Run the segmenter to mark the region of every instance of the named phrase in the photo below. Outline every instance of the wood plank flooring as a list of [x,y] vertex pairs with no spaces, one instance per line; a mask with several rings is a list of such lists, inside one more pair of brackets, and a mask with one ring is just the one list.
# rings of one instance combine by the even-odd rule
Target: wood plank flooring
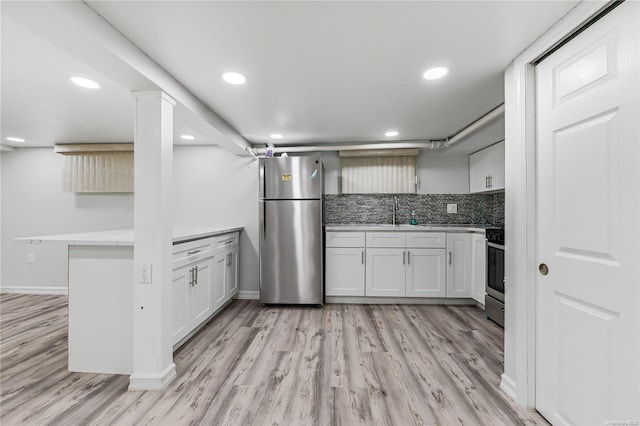
[[472,306],[397,305],[327,305],[323,308],[303,308],[263,307],[256,301],[236,301],[173,355],[179,377],[163,392],[127,392],[128,376],[69,373],[67,369],[67,296],[4,295],[0,296],[0,421],[2,425],[316,425],[488,425],[547,424],[543,418],[514,404],[498,388],[502,366],[503,330],[487,320],[481,310]]

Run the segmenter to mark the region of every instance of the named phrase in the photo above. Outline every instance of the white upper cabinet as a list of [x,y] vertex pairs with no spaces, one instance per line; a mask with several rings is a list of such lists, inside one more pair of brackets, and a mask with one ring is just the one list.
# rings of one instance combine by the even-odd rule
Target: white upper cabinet
[[488,192],[495,191],[504,190],[505,182],[505,163],[504,142],[500,142],[475,153],[470,155],[470,193]]

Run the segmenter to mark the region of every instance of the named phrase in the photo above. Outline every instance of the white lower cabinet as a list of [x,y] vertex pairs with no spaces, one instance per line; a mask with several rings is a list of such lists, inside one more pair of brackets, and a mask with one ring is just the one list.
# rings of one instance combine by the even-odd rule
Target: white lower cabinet
[[327,296],[365,296],[365,248],[356,248],[328,247],[325,253],[325,290]]
[[237,295],[239,291],[239,247],[233,247],[229,252],[229,272],[226,278],[226,282],[228,297],[230,299]]
[[219,250],[214,254],[213,273],[214,279],[213,300],[214,310],[219,308],[238,293],[239,289],[239,247],[233,244],[229,246],[221,246]]
[[473,234],[472,247],[473,252],[472,255],[472,298],[484,306],[485,303],[486,284],[487,250],[487,243],[485,235],[477,234]]
[[328,296],[365,296],[365,232],[327,232],[326,236],[325,265],[325,294]]
[[213,257],[209,257],[178,268],[173,270],[172,291],[172,340],[175,345],[190,332],[213,314],[214,308],[212,301]]
[[405,295],[409,297],[446,297],[446,253],[444,249],[413,249],[407,250],[406,281],[406,288]]
[[472,281],[472,240],[473,234],[467,233],[447,233],[447,267],[446,280],[447,284],[446,297],[451,298],[470,298],[472,295],[471,285]]
[[229,300],[239,292],[239,233],[232,233],[185,243],[174,246],[172,293],[172,342],[174,346],[207,320]]
[[226,278],[228,266],[227,264],[228,260],[228,256],[218,254],[214,256],[213,275],[213,280],[214,284],[213,289],[213,302],[214,310],[218,309],[225,303],[227,299]]
[[406,270],[405,272],[406,252],[404,249],[391,248],[367,248],[366,253],[366,296],[386,296],[405,297],[405,284]]
[[432,231],[388,232],[381,231],[367,232],[345,231],[329,231],[326,237],[325,264],[325,291],[327,296],[458,298],[473,298],[480,303],[484,303],[486,247],[484,234],[474,234],[467,232],[436,232]]

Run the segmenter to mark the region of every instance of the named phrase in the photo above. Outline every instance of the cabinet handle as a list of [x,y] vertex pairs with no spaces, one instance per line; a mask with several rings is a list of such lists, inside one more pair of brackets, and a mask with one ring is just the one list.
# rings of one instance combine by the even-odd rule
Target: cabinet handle
[[233,239],[229,239],[231,240],[226,240],[224,243],[225,245],[230,244],[233,242]]
[[449,257],[448,262],[450,266],[452,263],[452,251],[448,251],[450,252],[448,253]]
[[489,188],[488,187],[488,176],[485,176],[485,189]]
[[365,252],[366,251],[362,250],[361,261],[361,262],[364,266],[365,260]]
[[189,256],[199,253],[200,251],[201,253],[201,249],[196,250],[192,251],[191,251],[186,254]]
[[407,251],[407,263],[410,264],[410,251]]
[[232,255],[233,254],[229,253],[227,255],[227,260],[226,264],[229,265],[231,265],[232,259]]
[[195,266],[194,271],[195,278],[194,281],[194,285],[197,285],[198,283],[198,266]]
[[193,286],[193,269],[192,267],[189,271],[189,285]]
[[407,252],[403,251],[403,266],[406,262],[405,257],[406,253]]

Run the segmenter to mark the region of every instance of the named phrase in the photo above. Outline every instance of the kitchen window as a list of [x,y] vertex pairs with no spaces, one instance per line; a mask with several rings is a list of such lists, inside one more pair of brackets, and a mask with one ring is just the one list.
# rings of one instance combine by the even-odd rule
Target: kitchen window
[[416,161],[418,153],[418,149],[397,149],[393,150],[353,151],[340,151],[341,171],[341,191],[344,194],[387,193],[399,194],[403,193],[416,194]]

